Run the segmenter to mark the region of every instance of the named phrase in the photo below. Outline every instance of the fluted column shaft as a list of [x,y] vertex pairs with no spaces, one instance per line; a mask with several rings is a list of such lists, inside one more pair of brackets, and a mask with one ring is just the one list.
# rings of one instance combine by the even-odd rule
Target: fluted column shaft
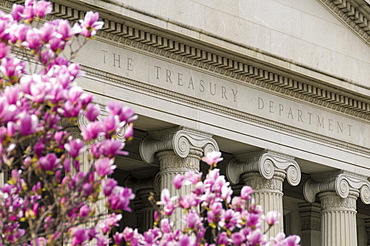
[[331,246],[333,245],[340,246],[357,245],[356,206],[356,201],[358,196],[358,192],[350,192],[347,198],[342,198],[337,195],[336,192],[323,192],[318,195],[320,200],[322,209],[321,213],[322,227],[322,246]]
[[156,154],[160,162],[160,171],[158,175],[160,176],[160,188],[161,190],[165,188],[169,189],[171,195],[183,195],[191,193],[191,186],[183,186],[180,190],[176,190],[173,184],[174,177],[178,174],[184,175],[188,171],[192,171],[199,172],[200,160],[203,154],[201,149],[192,149],[189,154],[188,157],[184,158],[179,157],[174,151],[169,150],[165,151],[161,151]]
[[[181,189],[176,189],[173,184],[174,177],[179,174],[184,175],[188,171],[193,171],[198,172],[200,164],[200,159],[202,155],[201,149],[192,149],[189,153],[188,157],[184,158],[179,157],[175,152],[170,150],[162,151],[158,152],[157,156],[160,162],[160,171],[157,176],[158,181],[159,179],[160,187],[159,185],[160,190],[167,189],[169,190],[171,196],[175,196],[179,197],[191,193],[191,186],[182,186]],[[183,228],[183,223],[182,219],[183,215],[183,211],[181,209],[177,209],[171,218],[171,220],[174,224],[176,228]]]
[[[286,175],[285,171],[280,170],[276,170],[275,173],[271,179],[267,179],[261,176],[259,172],[251,172],[242,174],[242,178],[245,184],[251,186],[255,191],[252,196],[255,200],[255,203],[262,206],[264,212],[273,211],[278,211],[282,216],[283,212],[283,182]],[[269,229],[268,236],[276,236],[278,233],[283,231],[283,220],[282,218],[278,221],[280,222]],[[263,224],[263,232],[268,228],[266,224]]]

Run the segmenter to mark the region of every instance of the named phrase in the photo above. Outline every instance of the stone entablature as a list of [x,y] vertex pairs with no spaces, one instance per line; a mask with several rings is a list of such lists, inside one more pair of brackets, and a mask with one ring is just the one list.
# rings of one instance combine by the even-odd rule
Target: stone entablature
[[[259,66],[254,65],[255,62],[246,63],[244,58],[234,58],[226,57],[225,54],[207,50],[185,42],[178,42],[167,37],[163,37],[157,34],[142,30],[128,22],[123,24],[109,19],[103,19],[105,25],[98,35],[103,38],[112,41],[117,45],[126,45],[141,49],[151,53],[182,62],[188,65],[207,70],[250,84],[292,97],[352,115],[366,119],[370,119],[370,103],[364,100],[354,98],[349,94],[341,92],[334,92],[312,83],[313,79],[308,84],[305,78],[298,79],[294,79]],[[54,15],[58,18],[64,18],[75,21],[83,17],[84,12],[65,5],[54,2]],[[10,8],[14,1],[10,0],[0,2],[0,7],[6,8]],[[321,80],[317,84],[324,84]]]
[[[123,85],[140,91],[149,93],[156,96],[169,98],[206,109],[210,108],[214,111],[244,119],[307,137],[312,138],[319,138],[323,141],[329,143],[335,139],[339,141],[332,144],[346,148],[356,148],[356,152],[363,152],[357,146],[369,148],[370,144],[362,140],[362,136],[370,132],[370,125],[366,122],[357,120],[342,113],[337,114],[305,102],[283,97],[267,90],[261,90],[257,87],[243,83],[236,79],[196,69],[192,66],[177,61],[172,63],[170,59],[163,59],[159,56],[128,47],[120,47],[102,40],[97,40],[95,44],[91,43],[81,52],[81,62],[85,62],[85,70],[87,75],[92,78],[101,80],[108,85],[117,86]],[[99,48],[93,55],[88,51],[94,49]],[[90,83],[90,87],[97,87],[97,84]],[[97,90],[98,93],[105,90],[105,87]],[[344,144],[340,141],[349,142],[354,145]]]
[[[254,60],[249,60],[239,54],[228,54],[226,49],[211,49],[205,44],[197,44],[187,39],[181,39],[176,35],[162,34],[157,30],[149,31],[149,28],[129,21],[123,22],[107,16],[105,29],[99,34],[96,45],[107,44],[125,53],[110,53],[100,50],[99,63],[108,67],[103,69],[99,66],[84,66],[88,79],[104,81],[104,86],[120,87],[123,85],[144,93],[174,101],[213,112],[270,129],[289,135],[297,136],[346,151],[362,155],[368,155],[367,139],[360,138],[367,135],[367,122],[357,118],[369,119],[370,115],[370,105],[368,101],[357,95],[349,95],[350,90],[343,92],[334,91],[328,87],[318,87],[316,82],[322,82],[308,76],[291,75],[274,67],[269,68],[267,59],[263,66]],[[135,60],[125,56],[129,50],[142,56],[143,59],[151,58],[163,61],[164,64],[176,64],[169,68],[152,66],[153,79],[177,86],[177,90],[162,84],[155,84],[150,81],[146,84],[141,80],[129,75],[133,72]],[[55,2],[55,16],[65,18],[74,21],[82,17],[83,11]],[[216,83],[199,79],[192,84],[190,78],[185,76],[196,72],[216,79],[222,83]],[[208,98],[196,96],[178,90],[182,87],[200,92],[205,88],[209,91]],[[231,87],[224,84],[239,86],[248,92],[241,102],[235,102],[242,93]],[[249,104],[251,94],[258,95],[258,92],[267,97],[255,97],[253,103]],[[0,6],[11,7],[11,1],[1,1]],[[356,133],[359,138],[354,141],[352,129],[364,131]],[[365,168],[362,159],[354,164],[361,168]],[[246,110],[248,105],[255,106],[253,110]],[[213,86],[217,86],[217,93],[213,96],[215,92]],[[212,100],[216,96],[222,101]],[[321,115],[325,115],[325,122],[323,122]],[[99,49],[93,56],[97,58]],[[113,71],[113,69],[120,69],[119,73]],[[189,73],[181,73],[185,68]],[[353,120],[359,125],[352,125]],[[317,111],[311,112],[312,107]],[[285,113],[284,118],[280,114]],[[222,103],[227,101],[231,104]],[[77,4],[73,5],[83,8]],[[257,53],[263,55],[269,54]]]

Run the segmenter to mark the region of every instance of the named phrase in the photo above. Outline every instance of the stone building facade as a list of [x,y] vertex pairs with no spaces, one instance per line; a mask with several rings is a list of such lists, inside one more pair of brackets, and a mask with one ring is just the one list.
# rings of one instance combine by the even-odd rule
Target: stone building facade
[[[75,21],[81,18],[87,10],[99,11],[105,25],[96,38],[83,49],[77,59],[83,66],[86,76],[79,81],[80,85],[95,95],[96,101],[103,107],[109,100],[118,100],[134,108],[138,115],[134,140],[127,147],[131,155],[117,159],[118,170],[115,176],[122,184],[133,188],[137,194],[132,213],[125,215],[124,223],[143,230],[151,225],[153,211],[147,199],[150,194],[170,185],[173,176],[188,170],[207,170],[198,160],[207,151],[220,150],[225,158],[220,165],[221,170],[234,185],[236,194],[243,184],[251,185],[256,191],[254,199],[267,210],[279,210],[284,216],[284,221],[270,233],[284,230],[288,234],[301,235],[303,246],[370,245],[370,182],[370,65],[370,0],[186,0],[53,0],[54,16]],[[0,7],[4,10],[10,9],[14,0],[1,0]]]

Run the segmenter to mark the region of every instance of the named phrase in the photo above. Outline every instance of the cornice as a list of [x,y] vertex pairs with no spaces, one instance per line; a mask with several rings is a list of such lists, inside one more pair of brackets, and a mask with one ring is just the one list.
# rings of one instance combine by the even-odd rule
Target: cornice
[[354,32],[366,42],[366,44],[370,45],[370,21],[368,17],[364,15],[358,6],[353,5],[349,0],[317,0],[321,3],[331,12],[340,19],[344,23]]

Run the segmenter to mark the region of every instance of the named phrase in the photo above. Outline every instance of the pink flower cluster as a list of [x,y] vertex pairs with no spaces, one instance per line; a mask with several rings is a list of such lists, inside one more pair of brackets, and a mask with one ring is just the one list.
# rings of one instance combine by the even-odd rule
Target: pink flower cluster
[[[72,246],[84,245],[93,240],[100,245],[109,245],[109,232],[121,218],[118,214],[124,210],[129,211],[129,203],[134,197],[130,189],[118,186],[117,182],[106,176],[112,174],[115,167],[114,158],[118,155],[127,154],[122,150],[124,143],[116,137],[125,129],[124,138],[128,139],[132,137],[133,131],[131,122],[136,119],[135,112],[118,102],[108,104],[106,109],[108,116],[99,120],[100,107],[93,103],[93,97],[77,86],[75,80],[83,75],[79,65],[70,61],[76,56],[78,50],[103,26],[98,13],[88,12],[83,19],[72,27],[67,19],[34,24],[52,11],[51,3],[46,1],[26,0],[24,5],[14,5],[9,15],[0,10],[0,171],[4,173],[12,172],[8,182],[0,188],[0,245],[58,245],[68,241]],[[68,131],[77,127],[77,117],[85,117],[91,122],[82,129],[81,138],[74,138]],[[106,200],[107,213],[99,213],[94,205],[102,199]],[[70,57],[64,57],[62,51],[68,46],[70,50]],[[87,151],[85,141],[89,143],[92,151]]]
[[[173,183],[176,189],[180,189],[185,185],[192,185],[192,192],[177,199],[171,196],[167,189],[162,190],[160,203],[161,207],[156,213],[155,218],[157,227],[155,227],[142,234],[130,228],[125,228],[122,233],[117,233],[114,237],[116,245],[120,245],[124,239],[127,244],[132,246],[139,245],[231,245],[239,246],[244,245],[264,245],[287,246],[297,246],[300,240],[299,236],[291,236],[286,238],[282,232],[274,238],[267,238],[262,231],[261,223],[267,223],[269,228],[278,222],[279,214],[273,211],[269,212],[264,216],[260,206],[255,205],[251,196],[253,192],[252,188],[248,186],[243,187],[240,192],[240,196],[232,196],[233,191],[224,176],[220,175],[219,169],[211,169],[203,182],[201,179],[202,174],[193,172],[188,172],[184,175],[177,175],[174,179]],[[171,217],[179,208],[183,213],[184,228],[175,228],[171,221]],[[217,152],[212,152],[202,159],[212,166],[221,160],[221,153]],[[206,234],[211,234],[212,236],[207,238]]]
[[[132,123],[136,118],[134,111],[118,102],[109,103],[105,109],[109,116],[96,120],[100,113],[100,106],[93,104],[93,98],[76,85],[75,80],[83,75],[79,65],[72,62],[78,51],[102,26],[98,13],[88,12],[84,18],[72,27],[68,20],[55,20],[38,25],[33,24],[52,11],[50,2],[35,0],[26,0],[24,5],[14,5],[9,15],[0,10],[0,171],[11,176],[0,189],[0,245],[61,245],[67,243],[73,246],[81,246],[93,242],[99,246],[112,244],[109,235],[112,228],[118,225],[123,210],[130,211],[129,203],[135,197],[130,189],[119,186],[117,181],[107,176],[112,174],[115,168],[114,161],[116,156],[127,154],[123,149],[125,144],[118,138],[124,130],[123,139],[130,139],[134,133]],[[300,239],[296,236],[286,237],[282,234],[268,240],[261,230],[261,222],[273,226],[280,216],[275,212],[267,213],[263,221],[261,208],[250,202],[253,190],[249,187],[243,187],[240,196],[231,197],[233,192],[229,184],[217,169],[213,169],[222,158],[220,153],[214,151],[202,159],[212,167],[204,182],[200,173],[191,172],[174,177],[174,187],[179,190],[185,185],[192,185],[192,193],[178,198],[172,197],[166,188],[161,195],[160,208],[155,215],[156,227],[142,234],[130,228],[114,235],[115,244],[120,245],[125,241],[130,245],[283,245],[296,246]],[[81,137],[72,136],[69,131],[77,127],[77,118],[83,116],[90,122],[81,129]],[[185,211],[183,218],[185,226],[181,228],[174,228],[171,217],[178,210]],[[104,201],[107,212],[99,212],[97,203]],[[64,57],[62,50],[70,46],[70,57]],[[206,239],[207,232],[211,234],[211,238]],[[85,142],[91,146],[88,152]]]

